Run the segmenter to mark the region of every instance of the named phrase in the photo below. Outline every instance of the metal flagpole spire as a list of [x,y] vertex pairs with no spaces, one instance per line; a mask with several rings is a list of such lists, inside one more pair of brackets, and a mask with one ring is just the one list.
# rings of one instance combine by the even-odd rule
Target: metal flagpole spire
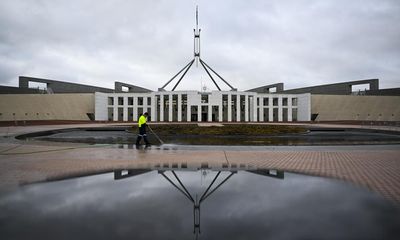
[[198,6],[196,6],[196,27],[197,28],[193,29],[194,33],[194,58],[183,68],[173,77],[165,84],[160,88],[157,90],[161,91],[165,91],[165,87],[171,83],[175,78],[183,72],[183,73],[179,78],[178,82],[176,83],[172,89],[173,92],[189,70],[193,64],[195,61],[198,68],[199,62],[206,72],[219,91],[222,91],[213,77],[211,73],[211,72],[215,74],[218,78],[231,88],[231,91],[237,91],[237,89],[232,86],[215,71],[200,58],[200,34],[201,30],[198,25],[199,21],[198,12]]
[[195,200],[193,197],[184,185],[174,170],[170,170],[178,182],[181,187],[177,186],[179,185],[173,182],[165,173],[166,170],[159,170],[158,173],[160,174],[179,191],[190,201],[193,203],[193,208],[194,226],[193,233],[196,234],[196,239],[201,232],[200,231],[200,207],[201,203],[205,200],[220,187],[233,175],[237,173],[237,171],[230,171],[230,174],[223,179],[217,186],[212,189],[213,184],[214,184],[220,175],[222,171],[218,171],[218,172],[214,178],[200,198],[199,200],[197,197],[197,193]]
[[194,30],[194,56],[196,63],[196,67],[198,67],[198,64],[200,56],[200,33],[201,29],[198,28],[198,6],[196,6],[196,27]]

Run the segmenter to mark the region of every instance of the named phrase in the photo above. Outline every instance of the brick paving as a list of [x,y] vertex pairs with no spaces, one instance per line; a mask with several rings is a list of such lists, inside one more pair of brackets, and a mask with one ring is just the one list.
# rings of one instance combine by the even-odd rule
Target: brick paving
[[228,159],[232,162],[241,162],[243,158],[246,158],[247,162],[258,167],[277,169],[293,172],[325,177],[329,177],[344,180],[360,186],[362,186],[379,193],[386,198],[394,201],[400,204],[400,150],[394,150],[376,151],[372,151],[330,152],[313,151],[295,152],[246,152],[228,153]]
[[[15,187],[22,184],[80,176],[116,170],[117,169],[167,167],[181,166],[185,163],[189,167],[199,167],[203,164],[219,168],[226,166],[233,168],[262,168],[282,170],[292,172],[338,179],[367,188],[400,205],[400,145],[385,148],[373,146],[360,148],[340,148],[336,149],[320,147],[316,149],[310,148],[296,148],[288,150],[277,148],[268,148],[264,149],[240,151],[232,149],[194,149],[190,150],[178,149],[152,149],[148,150],[138,149],[117,148],[106,145],[96,147],[78,144],[60,144],[48,145],[26,142],[13,141],[9,138],[0,140],[0,189],[3,190]],[[21,128],[14,132],[22,132]]]

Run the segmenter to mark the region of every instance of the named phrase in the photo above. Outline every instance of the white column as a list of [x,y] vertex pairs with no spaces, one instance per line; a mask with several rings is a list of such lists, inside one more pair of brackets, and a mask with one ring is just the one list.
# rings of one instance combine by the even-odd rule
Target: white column
[[113,113],[113,121],[118,121],[118,97],[114,97]]
[[292,116],[292,97],[290,96],[288,96],[288,104],[287,108],[288,106],[288,112],[287,110],[288,114],[288,120],[289,122],[293,121]]
[[279,122],[283,121],[283,117],[282,102],[282,95],[279,95],[278,100],[278,120]]
[[143,96],[143,113],[147,112],[148,111],[147,96]]
[[143,112],[147,112],[149,114],[152,112],[149,112],[149,108],[151,108],[151,98],[149,103],[148,101],[148,96],[146,96],[146,107],[143,111]]
[[260,121],[260,122],[264,122],[264,103],[263,101],[264,97],[260,97],[259,100],[260,105],[259,107],[260,111],[259,109],[260,119],[259,117]]
[[297,95],[297,113],[298,121],[310,121],[311,119],[311,94],[309,93],[305,94],[301,94]]
[[198,117],[198,122],[201,122],[201,116],[202,110],[201,105],[198,105],[198,113],[197,111]]
[[208,104],[208,122],[212,122],[212,106],[210,102]]
[[228,110],[228,122],[231,122],[232,120],[232,107],[231,100],[232,102],[232,97],[231,93],[228,93],[228,106],[227,104]]
[[143,111],[142,109],[143,112],[141,113],[144,113],[148,111],[148,110],[147,106],[148,108],[147,103],[147,96],[144,95],[143,98]]
[[[218,112],[219,116],[218,114],[219,118],[218,116],[219,122],[221,122],[223,121],[223,110],[222,112],[223,106],[223,102],[221,99],[221,102],[218,106]],[[222,96],[221,97],[222,99]]]
[[169,122],[172,122],[172,118],[173,120],[172,115],[173,105],[172,96],[174,95],[170,94],[169,97],[169,110],[168,108],[169,112],[168,111],[169,118]]
[[159,121],[162,122],[164,121],[164,95],[162,94],[160,94],[160,117]]
[[188,101],[189,95],[186,96],[188,96],[187,99],[187,122],[191,122],[191,106],[189,104],[189,99]]
[[236,104],[237,105],[236,108],[236,116],[237,122],[240,122],[241,119],[240,118],[241,113],[240,104],[240,95],[237,95],[237,99]]
[[181,122],[182,120],[182,94],[178,94],[178,104],[177,102],[178,106],[177,104],[178,110],[178,119],[177,117],[178,122]]
[[249,96],[247,95],[245,95],[245,121],[248,122],[249,122],[249,100],[248,102],[249,98],[248,100]]
[[253,121],[256,122],[257,122],[257,97],[258,96],[254,95],[253,100]]
[[133,107],[133,120],[134,122],[138,121],[138,97],[134,97],[134,103],[132,107]]
[[128,121],[128,100],[127,96],[124,96],[123,99],[123,121]]
[[253,121],[254,113],[253,114],[254,108],[254,101],[253,96],[251,99],[249,95],[249,121],[251,122]]
[[270,94],[269,96],[269,122],[272,122],[273,120],[273,98]]
[[151,98],[151,120],[153,121],[157,121],[157,115],[156,106],[156,102],[155,95],[152,95]]

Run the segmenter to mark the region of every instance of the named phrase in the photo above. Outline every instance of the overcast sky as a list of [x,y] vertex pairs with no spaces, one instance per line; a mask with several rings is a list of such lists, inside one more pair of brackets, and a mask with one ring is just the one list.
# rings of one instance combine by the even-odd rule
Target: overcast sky
[[[283,82],[286,89],[362,79],[379,78],[381,88],[400,87],[400,0],[295,0],[289,1],[275,0],[197,0],[149,0],[145,1],[133,0],[0,0],[0,85],[17,86],[20,75],[80,83],[112,88],[116,80],[156,90],[164,84],[193,58],[193,29],[195,25],[195,7],[199,4],[199,25],[201,29],[201,58],[212,67],[232,85],[240,90],[244,90],[272,83]],[[176,90],[200,90],[203,83],[211,90],[216,89],[202,68],[193,66]],[[228,89],[222,82],[218,82],[222,89]],[[174,82],[166,89],[172,89]]]

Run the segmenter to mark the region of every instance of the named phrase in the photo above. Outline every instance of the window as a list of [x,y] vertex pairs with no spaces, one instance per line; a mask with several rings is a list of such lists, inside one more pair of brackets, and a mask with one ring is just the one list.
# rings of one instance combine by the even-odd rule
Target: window
[[282,101],[282,105],[284,106],[288,106],[288,98],[283,98]]
[[287,108],[283,108],[282,111],[282,120],[285,122],[289,121],[288,120],[288,109]]
[[113,114],[114,116],[113,112],[113,108],[109,107],[111,108],[108,108],[108,121],[113,121]]
[[187,105],[187,94],[182,94],[182,105]]
[[121,88],[122,93],[123,92],[129,92],[129,87],[123,86]]
[[123,105],[124,104],[124,100],[123,97],[118,97],[118,105]]
[[264,106],[268,106],[269,104],[269,98],[263,98],[263,104]]
[[293,108],[295,109],[292,109],[292,121],[297,121],[297,114],[298,116],[297,112],[297,108]]
[[202,94],[201,97],[201,103],[208,103],[208,95],[206,94]]
[[143,97],[138,97],[138,105],[143,105]]
[[268,91],[268,92],[272,93],[276,93],[277,91],[277,87],[271,87],[273,88],[269,88]]
[[222,99],[223,105],[226,105],[224,106],[228,105],[228,95],[222,95]]
[[292,106],[297,106],[298,104],[298,99],[296,98],[292,98]]
[[240,98],[240,109],[241,111],[245,111],[246,96],[245,95],[241,95]]
[[273,98],[273,106],[278,106],[278,98]]
[[42,90],[46,90],[47,88],[47,83],[37,82],[33,82],[29,81],[28,84],[28,88],[30,88]]
[[114,97],[108,97],[108,105],[114,105]]
[[278,108],[274,108],[273,111],[273,121],[275,122],[279,121],[278,113],[279,114]]

